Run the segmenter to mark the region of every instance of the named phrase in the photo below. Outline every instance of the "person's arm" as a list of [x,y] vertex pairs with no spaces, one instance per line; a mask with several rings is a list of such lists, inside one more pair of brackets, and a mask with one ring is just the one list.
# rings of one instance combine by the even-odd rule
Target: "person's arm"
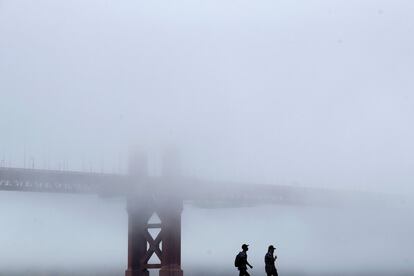
[[246,259],[246,264],[251,268],[253,268],[252,264],[251,266],[250,264]]

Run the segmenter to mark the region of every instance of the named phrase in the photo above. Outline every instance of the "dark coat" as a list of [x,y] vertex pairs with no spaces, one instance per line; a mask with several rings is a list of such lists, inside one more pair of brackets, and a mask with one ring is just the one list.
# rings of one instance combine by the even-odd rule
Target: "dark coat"
[[268,252],[268,254],[267,252],[264,259],[265,263],[265,267],[266,273],[271,273],[275,271],[276,271],[275,263],[276,257],[277,259],[276,255],[275,258],[272,253]]
[[246,270],[247,268],[247,255],[246,253],[242,251],[243,252],[239,252],[239,256],[240,264],[238,268],[240,269],[238,270],[242,269]]

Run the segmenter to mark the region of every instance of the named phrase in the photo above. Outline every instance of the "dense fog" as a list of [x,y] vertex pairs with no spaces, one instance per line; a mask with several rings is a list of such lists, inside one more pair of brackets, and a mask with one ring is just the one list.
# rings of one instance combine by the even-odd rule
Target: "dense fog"
[[[182,263],[184,271],[209,270],[235,274],[233,260],[242,243],[250,243],[249,257],[254,267],[252,275],[263,274],[263,256],[269,243],[275,244],[280,274],[389,271],[394,275],[413,272],[412,205],[414,172],[413,118],[414,26],[412,1],[317,1],[219,0],[139,1],[55,0],[23,1],[0,0],[0,167],[10,167],[127,174],[129,156],[138,149],[149,154],[149,175],[160,175],[162,154],[166,148],[175,147],[180,154],[180,175],[210,181],[223,181],[319,188],[380,196],[386,204],[352,204],[337,206],[262,205],[239,208],[203,209],[186,202],[183,212]],[[0,199],[0,274],[27,269],[101,270],[103,266],[122,276],[126,266],[127,222],[125,199],[85,195],[61,195],[9,192],[1,191]]]

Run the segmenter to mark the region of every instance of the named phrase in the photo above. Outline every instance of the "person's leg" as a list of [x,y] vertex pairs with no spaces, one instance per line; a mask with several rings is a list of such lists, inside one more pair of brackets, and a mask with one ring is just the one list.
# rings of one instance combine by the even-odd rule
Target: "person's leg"
[[250,276],[248,272],[247,273],[247,269],[241,269],[240,272],[239,276]]
[[273,275],[272,271],[267,268],[265,268],[266,275],[269,276],[273,276]]

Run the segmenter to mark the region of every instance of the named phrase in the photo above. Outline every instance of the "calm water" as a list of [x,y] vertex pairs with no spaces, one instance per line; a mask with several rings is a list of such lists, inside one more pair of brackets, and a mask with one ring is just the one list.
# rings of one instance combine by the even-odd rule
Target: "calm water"
[[[242,243],[250,244],[249,258],[254,267],[250,275],[264,275],[263,257],[269,244],[274,244],[277,248],[279,275],[414,275],[413,241],[414,225],[412,218],[413,207],[405,203],[392,207],[349,206],[345,208],[308,207],[300,206],[260,206],[252,208],[224,209],[199,209],[186,205],[183,212],[182,247],[182,255],[183,267],[187,275],[238,275],[233,266],[234,257]],[[120,200],[110,200],[89,196],[80,196],[4,193],[0,193],[0,223],[1,227],[0,244],[0,275],[122,275],[126,266],[127,230],[125,204]]]

